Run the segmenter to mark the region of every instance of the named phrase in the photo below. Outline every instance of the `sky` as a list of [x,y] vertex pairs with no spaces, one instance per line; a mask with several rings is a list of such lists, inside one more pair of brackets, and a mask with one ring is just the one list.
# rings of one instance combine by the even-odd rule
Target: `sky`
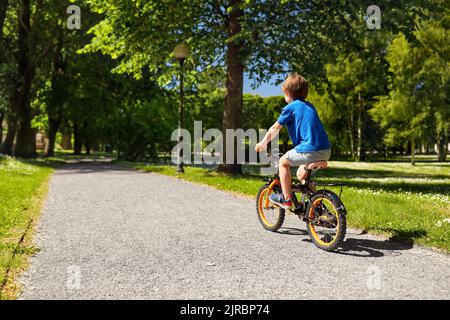
[[268,82],[262,83],[259,87],[254,90],[250,86],[252,82],[248,77],[247,75],[244,75],[244,93],[258,94],[259,95],[264,97],[273,96],[283,95],[282,91],[281,90],[281,83],[277,86],[274,85],[277,76],[273,76]]

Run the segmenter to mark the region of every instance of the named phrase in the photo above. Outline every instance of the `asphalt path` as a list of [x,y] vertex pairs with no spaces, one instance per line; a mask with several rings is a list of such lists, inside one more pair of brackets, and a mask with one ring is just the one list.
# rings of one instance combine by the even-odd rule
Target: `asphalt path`
[[288,214],[283,228],[277,233],[264,230],[257,219],[254,200],[159,174],[133,171],[106,163],[81,163],[66,165],[57,170],[51,179],[49,192],[35,237],[35,244],[40,250],[31,260],[31,266],[20,279],[23,285],[22,299],[450,299],[450,256],[420,247],[394,243],[349,229],[342,249],[334,254],[315,248],[309,239],[304,223],[295,216]]

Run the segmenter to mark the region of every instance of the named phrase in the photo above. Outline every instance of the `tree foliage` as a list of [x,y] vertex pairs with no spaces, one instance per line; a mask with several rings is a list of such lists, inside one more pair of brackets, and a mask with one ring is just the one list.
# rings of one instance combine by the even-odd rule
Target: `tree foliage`
[[[450,121],[449,106],[449,58],[450,41],[448,28],[445,24],[446,18],[439,21],[430,21],[423,24],[415,33],[417,39],[415,43],[409,42],[403,34],[397,35],[389,46],[387,58],[390,74],[390,88],[389,93],[381,98],[371,113],[383,128],[388,128],[384,139],[387,145],[394,146],[406,141],[410,141],[412,155],[419,142],[428,142],[427,138],[434,135],[440,148],[445,148],[445,140],[448,136]],[[445,159],[446,150],[440,150],[439,159]]]
[[[368,30],[366,23],[366,10],[372,1],[341,1],[332,3],[314,0],[303,1],[247,0],[161,0],[157,1],[117,0],[112,1],[92,0],[62,2],[54,0],[0,0],[0,116],[7,125],[3,141],[3,152],[12,153],[14,144],[17,155],[34,156],[33,137],[37,130],[46,130],[48,141],[46,155],[51,155],[60,132],[73,132],[76,153],[110,144],[126,159],[148,158],[171,149],[170,134],[177,126],[179,64],[174,57],[173,48],[180,43],[186,43],[191,51],[185,62],[185,87],[186,95],[185,128],[193,131],[194,121],[202,120],[204,130],[211,128],[267,128],[274,122],[285,103],[281,97],[265,98],[243,94],[244,71],[256,85],[276,74],[281,76],[291,71],[301,72],[311,83],[310,100],[314,103],[328,131],[333,147],[333,153],[363,159],[367,152],[384,152],[387,148],[401,148],[405,145],[438,144],[439,160],[445,159],[449,133],[448,6],[445,1],[377,1],[382,14],[381,30]],[[67,18],[66,7],[72,3],[80,5],[82,13],[82,30],[68,30],[65,24]],[[239,172],[239,166],[232,165],[226,172]],[[280,140],[287,145],[288,137],[284,131]]]

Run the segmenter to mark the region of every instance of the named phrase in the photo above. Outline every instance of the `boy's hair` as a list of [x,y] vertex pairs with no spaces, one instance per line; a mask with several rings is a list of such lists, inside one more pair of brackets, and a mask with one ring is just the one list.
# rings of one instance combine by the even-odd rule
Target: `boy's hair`
[[306,80],[300,75],[296,73],[291,73],[285,80],[282,86],[282,88],[283,92],[288,94],[288,95],[294,99],[299,98],[307,99],[309,89],[308,88],[308,84]]

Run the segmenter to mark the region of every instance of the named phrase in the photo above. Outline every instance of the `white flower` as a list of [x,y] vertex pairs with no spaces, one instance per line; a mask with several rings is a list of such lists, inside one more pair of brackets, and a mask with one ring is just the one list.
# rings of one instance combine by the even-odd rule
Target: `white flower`
[[442,226],[446,223],[450,224],[450,218],[447,218],[441,221],[438,221],[436,224],[437,227],[441,227]]

